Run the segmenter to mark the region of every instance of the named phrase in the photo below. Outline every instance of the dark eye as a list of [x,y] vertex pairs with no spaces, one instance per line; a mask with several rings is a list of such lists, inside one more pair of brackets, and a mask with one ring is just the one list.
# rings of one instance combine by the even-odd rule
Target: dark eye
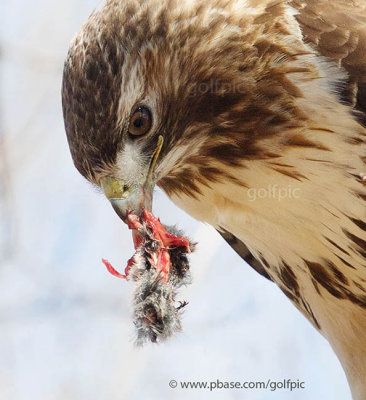
[[136,109],[132,115],[130,120],[129,127],[129,134],[132,136],[141,136],[147,134],[150,130],[152,126],[152,118],[150,110],[146,107],[141,106]]

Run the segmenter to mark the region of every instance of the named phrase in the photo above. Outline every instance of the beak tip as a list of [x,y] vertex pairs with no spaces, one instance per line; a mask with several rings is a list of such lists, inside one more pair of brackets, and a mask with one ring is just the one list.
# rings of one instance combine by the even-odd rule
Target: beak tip
[[113,199],[109,199],[113,209],[123,222],[125,222],[127,221],[127,217],[128,211],[132,211],[127,209],[127,205],[125,201],[121,199],[115,199],[111,198]]

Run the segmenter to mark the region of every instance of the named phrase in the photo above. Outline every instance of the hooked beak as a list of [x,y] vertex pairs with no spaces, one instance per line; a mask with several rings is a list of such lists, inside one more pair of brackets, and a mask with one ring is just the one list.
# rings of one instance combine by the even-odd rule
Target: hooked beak
[[151,211],[152,207],[152,197],[154,184],[153,181],[153,175],[157,160],[160,154],[164,140],[163,136],[159,136],[157,145],[152,155],[144,184],[133,189],[124,183],[124,181],[118,180],[112,177],[106,177],[101,180],[101,184],[105,194],[118,216],[125,222],[129,214],[133,214],[140,215],[144,209]]

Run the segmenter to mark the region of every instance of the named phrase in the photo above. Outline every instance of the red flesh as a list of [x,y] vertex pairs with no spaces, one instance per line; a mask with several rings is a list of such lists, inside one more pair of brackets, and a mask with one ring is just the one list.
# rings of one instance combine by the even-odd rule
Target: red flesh
[[[145,209],[142,213],[141,217],[130,213],[127,218],[127,225],[132,231],[134,246],[136,250],[141,246],[149,239],[153,239],[159,243],[158,249],[154,252],[146,250],[150,255],[149,260],[151,264],[161,276],[165,284],[168,280],[171,267],[171,262],[168,250],[174,247],[185,247],[187,253],[190,253],[189,239],[182,237],[178,237],[169,233],[160,222],[152,213]],[[115,276],[122,279],[128,279],[129,272],[134,262],[135,254],[128,262],[124,276],[115,270],[111,264],[106,260],[102,260],[110,273]],[[152,231],[151,235],[146,235],[143,223]]]

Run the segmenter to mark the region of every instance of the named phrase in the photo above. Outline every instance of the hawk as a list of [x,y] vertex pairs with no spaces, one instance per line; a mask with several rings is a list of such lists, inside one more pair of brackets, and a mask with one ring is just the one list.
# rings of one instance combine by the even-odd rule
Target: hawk
[[119,216],[124,220],[129,210],[137,211],[151,206],[153,188],[156,184],[181,208],[198,220],[211,224],[243,258],[259,272],[274,282],[330,343],[344,367],[355,399],[366,399],[366,88],[366,5],[364,0],[108,0],[100,10],[93,12],[72,42],[65,62],[62,89],[63,112],[68,141],[75,166],[86,179],[102,188]]

